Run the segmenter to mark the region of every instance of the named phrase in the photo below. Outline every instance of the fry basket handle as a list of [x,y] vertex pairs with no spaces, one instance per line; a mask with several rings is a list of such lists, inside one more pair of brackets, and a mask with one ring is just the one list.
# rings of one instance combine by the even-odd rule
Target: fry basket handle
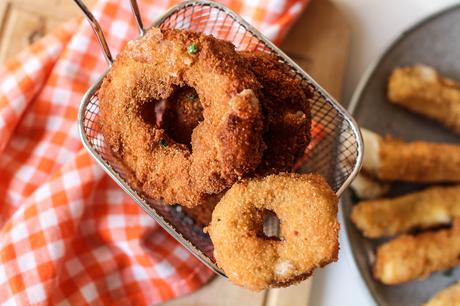
[[81,1],[83,0],[74,0],[74,1],[81,10],[87,19],[96,35],[99,43],[103,51],[106,60],[109,66],[111,66],[113,62],[113,58],[111,54],[111,52],[101,27],[100,25],[86,5]]
[[140,12],[138,5],[137,0],[130,0],[131,7],[135,18],[138,29],[140,36],[144,36],[145,32],[145,30]]

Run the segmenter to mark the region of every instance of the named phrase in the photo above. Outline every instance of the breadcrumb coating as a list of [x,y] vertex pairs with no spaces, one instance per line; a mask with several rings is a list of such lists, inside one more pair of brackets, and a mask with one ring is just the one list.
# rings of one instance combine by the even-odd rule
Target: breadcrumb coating
[[297,158],[303,154],[311,138],[310,132],[311,118],[309,101],[313,94],[302,84],[302,81],[290,72],[285,64],[279,62],[277,58],[269,54],[261,52],[239,52],[248,62],[249,66],[262,86],[262,95],[260,98],[262,108],[264,112],[264,125],[265,131],[263,137],[265,143],[267,147],[264,152],[262,161],[256,171],[258,175],[275,174],[281,172],[287,172],[291,171]]
[[390,199],[380,199],[360,202],[354,206],[350,216],[352,221],[362,232],[366,237],[375,238],[394,235],[418,228],[426,228],[450,223],[455,218],[460,218],[460,185],[450,187],[433,187],[417,192]]
[[[203,34],[173,29],[163,30],[152,28],[145,36],[128,44],[118,56],[112,68],[104,80],[99,93],[102,130],[105,140],[112,149],[133,172],[143,192],[151,198],[160,199],[169,204],[179,203],[185,206],[193,207],[201,203],[210,195],[222,192],[248,173],[253,172],[260,163],[265,146],[262,139],[263,127],[263,117],[258,98],[260,84],[235,51],[232,44]],[[145,104],[158,103],[169,98],[178,88],[184,86],[192,87],[197,93],[203,109],[203,120],[194,129],[191,136],[191,147],[175,141],[163,128],[155,126],[159,120],[146,120],[143,114]],[[199,50],[191,55],[186,47],[194,43]]]
[[455,306],[460,305],[460,282],[458,282],[454,284],[439,292],[430,299],[427,303],[423,304],[423,306]]
[[[339,224],[337,220],[338,199],[322,176],[315,174],[293,174],[284,173],[237,183],[226,193],[213,211],[211,223],[207,229],[214,245],[214,255],[218,265],[224,270],[228,278],[236,284],[257,291],[272,287],[283,287],[302,280],[311,275],[315,269],[337,260],[338,254],[338,238]],[[268,238],[263,235],[263,219],[265,210],[273,212],[280,219],[280,232],[279,239]]]
[[456,133],[460,133],[460,84],[442,76],[433,68],[424,65],[417,65],[413,66],[396,68],[390,76],[388,87],[388,96],[390,101],[401,106],[439,122]]
[[436,143],[421,141],[416,141],[408,142],[393,138],[389,136],[383,137],[373,132],[361,128],[363,136],[365,149],[364,152],[363,169],[368,173],[383,181],[400,181],[426,183],[447,182],[460,182],[460,145],[444,143]]
[[425,278],[434,272],[439,271],[457,266],[460,262],[460,219],[456,219],[453,224],[453,228],[421,233],[417,235],[412,235],[404,234],[378,247],[373,272],[375,278],[385,284],[391,285],[400,284],[412,280]]

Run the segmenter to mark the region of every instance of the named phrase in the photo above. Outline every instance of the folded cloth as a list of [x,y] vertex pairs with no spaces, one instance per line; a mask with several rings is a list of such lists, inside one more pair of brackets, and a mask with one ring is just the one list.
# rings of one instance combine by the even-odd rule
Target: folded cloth
[[[77,130],[77,111],[83,94],[98,78],[107,67],[95,37],[87,22],[79,18],[68,23],[0,66],[0,202],[0,304],[5,305],[80,305],[85,304],[152,305],[194,291],[211,278],[212,273],[136,205],[103,171],[82,147]],[[229,0],[223,2],[238,12],[275,41],[279,41],[307,3],[307,0],[262,0],[252,2]],[[103,27],[114,55],[129,39],[136,38],[137,32],[128,1],[101,0],[93,11]],[[151,0],[139,2],[146,25],[157,18],[176,1]]]

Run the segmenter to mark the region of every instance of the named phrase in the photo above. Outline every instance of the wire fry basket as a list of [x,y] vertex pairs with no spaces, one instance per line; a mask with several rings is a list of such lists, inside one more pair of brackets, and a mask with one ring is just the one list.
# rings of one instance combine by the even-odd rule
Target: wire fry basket
[[[324,90],[294,62],[253,27],[232,11],[223,5],[209,1],[186,1],[172,8],[152,26],[164,29],[171,28],[186,29],[204,33],[233,43],[237,50],[262,51],[276,55],[280,61],[288,65],[292,73],[302,80],[314,94],[310,102],[313,126],[311,143],[296,167],[298,172],[315,172],[324,176],[338,196],[346,189],[358,172],[362,162],[363,146],[359,129],[351,116]],[[216,273],[225,276],[224,272],[216,265],[213,255],[213,245],[208,235],[202,232],[202,228],[178,206],[170,206],[156,200],[145,198],[126,182],[126,178],[132,173],[114,155],[102,136],[100,128],[98,90],[107,71],[91,89],[83,97],[79,111],[78,121],[83,144],[90,154],[103,168],[132,198],[139,205],[167,231],[197,257]],[[75,0],[85,13],[94,29],[110,65],[112,60],[98,23],[80,0]],[[137,5],[131,0],[141,36],[145,34]]]

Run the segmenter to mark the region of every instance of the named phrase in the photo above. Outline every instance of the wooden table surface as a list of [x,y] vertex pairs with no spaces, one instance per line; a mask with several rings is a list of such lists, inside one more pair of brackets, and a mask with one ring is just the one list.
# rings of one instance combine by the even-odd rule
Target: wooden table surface
[[[313,0],[309,7],[294,26],[281,48],[311,75],[315,80],[335,97],[340,98],[350,42],[350,28],[343,14],[331,3],[327,0]],[[79,14],[79,10],[71,0],[0,0],[0,63],[63,22]],[[168,306],[222,306],[245,305],[258,306],[281,306],[302,305],[307,306],[311,284],[311,279],[303,282],[298,285],[280,289],[273,289],[258,293],[254,293],[233,285],[223,278],[217,277],[200,290],[188,296],[177,299],[164,304]],[[96,0],[85,0],[91,6]]]

